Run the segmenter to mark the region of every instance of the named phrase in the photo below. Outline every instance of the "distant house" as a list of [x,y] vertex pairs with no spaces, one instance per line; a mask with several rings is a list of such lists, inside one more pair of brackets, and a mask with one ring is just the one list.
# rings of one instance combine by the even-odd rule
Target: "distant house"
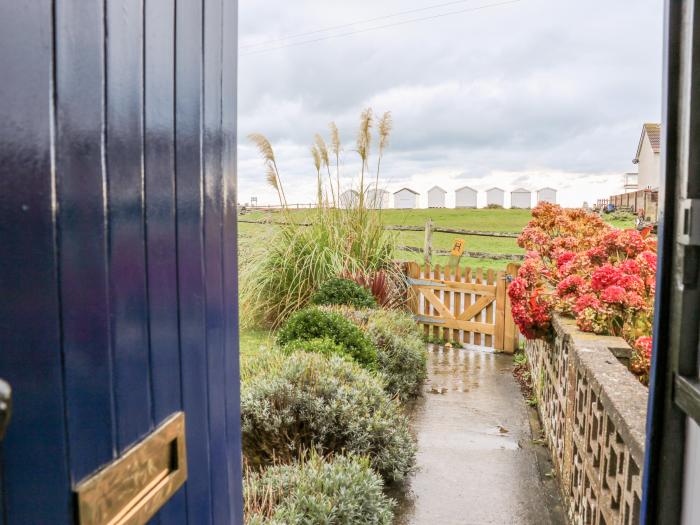
[[413,209],[418,207],[418,202],[419,194],[413,190],[409,188],[402,188],[394,193],[394,208],[401,209]]
[[446,190],[438,186],[433,186],[428,192],[428,208],[445,208]]
[[391,194],[387,190],[381,189],[371,189],[367,191],[366,198],[366,204],[367,208],[374,209],[386,209],[390,207],[390,198]]
[[477,190],[474,189],[468,186],[464,186],[455,190],[455,208],[477,208]]
[[494,187],[486,190],[486,202],[487,206],[491,205],[504,207],[504,198],[505,192],[502,188]]
[[537,190],[537,203],[545,202],[550,203],[556,203],[556,190],[550,187],[545,187]]
[[633,163],[638,165],[638,190],[644,190],[649,189],[654,190],[658,190],[660,183],[660,135],[661,131],[660,124],[654,123],[644,123],[635,158],[633,159]]
[[511,192],[511,208],[516,208],[527,209],[531,208],[531,191],[523,188],[517,188]]
[[349,189],[341,193],[339,197],[339,203],[340,207],[346,209],[351,208],[357,206],[359,199],[359,195],[357,191]]

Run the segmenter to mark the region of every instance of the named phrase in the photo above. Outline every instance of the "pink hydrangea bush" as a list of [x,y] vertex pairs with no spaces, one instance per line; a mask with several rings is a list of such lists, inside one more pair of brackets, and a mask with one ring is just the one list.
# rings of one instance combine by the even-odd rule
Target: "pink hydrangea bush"
[[651,328],[655,287],[656,265],[656,242],[649,237],[649,231],[621,230],[611,227],[596,215],[580,210],[564,209],[554,204],[542,203],[533,210],[533,218],[518,239],[518,244],[527,250],[526,258],[508,291],[516,324],[527,338],[544,337],[551,329],[552,312],[575,318],[578,327],[583,331],[620,336],[626,339],[635,350],[631,369],[644,380],[648,377],[651,348]]

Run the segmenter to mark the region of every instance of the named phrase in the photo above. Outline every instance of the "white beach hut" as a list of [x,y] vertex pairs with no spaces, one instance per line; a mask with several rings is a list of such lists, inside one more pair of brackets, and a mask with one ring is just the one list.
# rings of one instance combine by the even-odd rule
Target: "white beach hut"
[[402,188],[394,193],[394,208],[401,209],[413,209],[418,207],[418,200],[419,194],[413,190],[409,188]]
[[367,191],[366,198],[367,202],[366,207],[372,209],[385,209],[390,208],[390,198],[391,194],[387,190],[381,189],[371,189]]
[[455,190],[455,208],[477,208],[477,190],[468,186],[464,186]]
[[446,190],[438,186],[433,186],[428,192],[428,208],[445,208]]
[[341,208],[347,209],[352,207],[357,206],[359,199],[359,195],[357,191],[349,189],[341,193],[339,199],[339,204]]
[[556,203],[556,190],[550,187],[545,187],[537,190],[537,203],[545,202],[550,203]]
[[487,206],[494,205],[504,207],[504,198],[505,192],[502,188],[495,187],[486,190],[486,202]]
[[511,192],[511,208],[527,209],[531,208],[531,191],[523,188],[517,188]]

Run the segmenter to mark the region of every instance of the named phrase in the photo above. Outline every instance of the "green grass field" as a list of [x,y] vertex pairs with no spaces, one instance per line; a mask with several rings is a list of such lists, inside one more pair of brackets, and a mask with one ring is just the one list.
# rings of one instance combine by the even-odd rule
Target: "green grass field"
[[272,346],[274,335],[267,330],[255,329],[249,329],[240,331],[240,355],[241,363],[244,364],[248,360],[254,359],[256,356],[265,351]]
[[[518,233],[526,226],[531,216],[530,210],[492,209],[432,209],[392,210],[382,211],[383,222],[388,225],[424,226],[429,217],[435,226],[483,231],[507,232]],[[456,238],[463,238],[466,242],[465,251],[507,254],[521,254],[525,251],[518,247],[515,239],[475,236],[465,236],[441,233],[433,233],[433,250],[449,250]],[[242,249],[248,243],[258,242],[271,232],[275,226],[271,224],[264,225],[239,223],[239,236]],[[498,270],[505,268],[509,261],[487,259],[462,258],[461,266],[479,267]],[[423,248],[424,232],[397,232],[397,245]],[[280,216],[279,212],[253,212],[242,216],[246,220],[275,222]],[[422,262],[423,258],[421,253],[399,251],[396,256],[401,260]],[[294,219],[303,222],[309,219],[311,210],[295,210],[292,215]],[[612,225],[621,228],[633,227],[633,220],[611,221]],[[448,256],[433,256],[433,264],[447,264]]]

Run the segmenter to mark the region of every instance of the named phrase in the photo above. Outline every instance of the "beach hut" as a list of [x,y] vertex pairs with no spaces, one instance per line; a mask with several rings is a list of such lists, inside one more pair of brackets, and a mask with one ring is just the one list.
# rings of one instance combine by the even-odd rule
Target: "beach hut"
[[409,188],[402,188],[394,193],[394,208],[401,209],[413,209],[418,207],[418,200],[419,194],[413,190]]
[[464,186],[455,190],[455,208],[477,208],[477,190],[468,186]]
[[505,192],[502,188],[495,187],[486,190],[486,202],[487,206],[491,205],[504,207],[504,198]]
[[390,198],[391,194],[387,190],[381,189],[371,189],[367,191],[366,198],[366,204],[367,208],[374,209],[386,209],[390,207]]
[[428,192],[428,208],[445,208],[446,190],[438,186],[433,186]]
[[341,208],[348,209],[357,206],[359,199],[359,195],[357,191],[349,189],[341,193],[339,199],[339,204]]
[[523,188],[517,188],[511,192],[511,208],[529,209],[531,206],[531,191]]
[[545,202],[550,203],[556,203],[556,190],[550,187],[545,187],[537,190],[537,203]]

